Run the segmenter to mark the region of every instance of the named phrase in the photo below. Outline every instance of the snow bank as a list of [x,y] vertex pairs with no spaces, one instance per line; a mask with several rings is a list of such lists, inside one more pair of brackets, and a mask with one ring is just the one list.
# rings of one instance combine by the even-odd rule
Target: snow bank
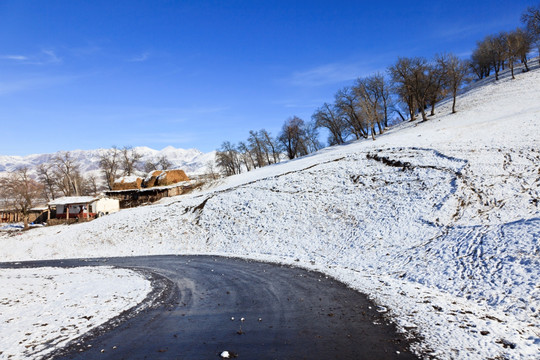
[[217,188],[165,200],[158,205],[126,210],[85,224],[37,229],[17,235],[0,235],[0,257],[6,260],[160,254],[219,254],[288,263],[325,272],[366,293],[386,308],[401,330],[421,338],[416,350],[444,359],[535,358],[540,351],[539,309],[540,305],[539,268],[540,213],[538,209],[540,161],[540,101],[540,70],[518,75],[515,82],[507,78],[475,88],[458,98],[458,114],[450,114],[450,103],[437,107],[437,115],[426,122],[408,122],[395,127],[375,141],[367,140],[327,149],[301,159],[270,166],[226,179]]
[[133,271],[108,267],[84,267],[68,269],[46,267],[48,268],[18,269],[0,269],[0,343],[0,359],[42,359],[55,350],[64,346],[70,341],[104,323],[111,318],[143,301],[146,296],[151,290],[150,282]]

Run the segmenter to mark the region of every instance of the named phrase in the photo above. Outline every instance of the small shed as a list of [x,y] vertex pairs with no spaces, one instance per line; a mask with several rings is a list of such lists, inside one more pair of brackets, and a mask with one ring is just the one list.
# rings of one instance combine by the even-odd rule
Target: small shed
[[107,214],[119,211],[119,201],[115,199],[91,196],[77,196],[73,197],[62,197],[48,202],[49,214],[50,217],[51,209],[56,208],[56,219],[87,219],[94,218],[101,214]]
[[[0,208],[0,223],[15,223],[24,221],[24,216],[19,210],[11,208]],[[49,208],[41,206],[39,207],[35,207],[30,209],[28,213],[28,223],[38,222],[42,222],[46,218],[45,214]]]

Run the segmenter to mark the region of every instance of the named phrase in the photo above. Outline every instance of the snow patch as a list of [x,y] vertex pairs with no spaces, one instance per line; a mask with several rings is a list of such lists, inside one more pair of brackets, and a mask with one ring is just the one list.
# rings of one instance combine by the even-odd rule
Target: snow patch
[[14,269],[0,269],[0,343],[0,358],[28,358],[39,359],[68,343],[75,338],[106,322],[111,318],[143,301],[151,289],[150,282],[133,271],[108,267],[82,267],[66,269],[62,268],[44,267],[46,268]]

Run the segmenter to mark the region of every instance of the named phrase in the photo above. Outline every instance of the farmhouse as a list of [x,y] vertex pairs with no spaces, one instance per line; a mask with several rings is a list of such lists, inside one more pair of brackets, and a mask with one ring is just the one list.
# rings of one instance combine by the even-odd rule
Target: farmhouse
[[49,220],[52,218],[51,214],[54,214],[54,218],[67,220],[72,219],[91,219],[101,215],[107,214],[119,211],[119,201],[115,199],[91,196],[77,196],[75,197],[63,197],[53,200],[48,203],[49,215]]
[[116,199],[120,201],[120,208],[126,208],[139,206],[143,204],[150,203],[157,201],[164,197],[176,196],[190,191],[200,185],[188,177],[183,170],[169,170],[159,171],[150,172],[145,178],[137,177],[127,177],[118,179],[113,185],[112,190],[104,192],[107,196]]

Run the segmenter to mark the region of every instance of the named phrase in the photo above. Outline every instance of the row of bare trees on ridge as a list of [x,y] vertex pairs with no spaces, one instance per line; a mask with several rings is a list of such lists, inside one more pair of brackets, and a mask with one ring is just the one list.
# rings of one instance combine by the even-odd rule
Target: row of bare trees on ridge
[[[234,145],[226,140],[216,154],[216,164],[225,175],[229,176],[278,162],[283,159],[283,155],[290,159],[306,155],[324,147],[319,140],[319,129],[327,129],[329,146],[342,144],[352,139],[366,139],[370,136],[374,141],[377,134],[382,134],[391,122],[390,115],[396,112],[405,122],[406,118],[414,120],[419,112],[423,120],[427,120],[426,108],[431,107],[431,115],[435,115],[435,105],[449,94],[453,95],[454,103],[451,111],[455,112],[455,100],[458,92],[469,71],[468,63],[451,54],[438,55],[432,62],[420,57],[410,58],[399,58],[396,63],[389,68],[387,75],[380,73],[357,79],[354,84],[339,90],[335,95],[333,103],[325,103],[314,112],[309,123],[296,116],[287,119],[277,137],[272,137],[269,132],[263,129],[259,131],[250,131],[247,140]],[[401,108],[406,108],[407,114],[403,115]]]
[[[486,36],[483,40],[478,42],[476,47],[471,57],[470,66],[473,73],[480,79],[487,77],[493,72],[496,80],[498,80],[500,71],[510,67],[512,79],[515,79],[514,68],[516,63],[521,62],[525,67],[524,71],[529,71],[528,60],[529,53],[535,46],[540,54],[540,4],[536,7],[528,7],[522,15],[521,21],[525,27],[514,30]],[[538,60],[540,64],[540,56]]]
[[319,129],[325,129],[328,134],[327,142],[329,146],[342,144],[352,139],[375,138],[397,119],[414,121],[420,114],[422,121],[427,121],[429,116],[434,116],[436,105],[445,98],[452,98],[452,113],[456,113],[456,100],[461,87],[475,76],[480,80],[489,76],[493,72],[498,81],[500,71],[508,67],[514,80],[514,67],[519,61],[525,66],[525,71],[529,71],[528,58],[533,46],[537,47],[540,55],[540,5],[526,9],[521,18],[524,28],[488,36],[478,43],[469,60],[464,60],[453,54],[447,53],[437,55],[431,60],[421,57],[401,57],[383,73],[377,73],[373,75],[357,79],[352,86],[345,87],[336,92],[333,103],[325,103],[314,112],[310,121],[306,122],[295,115],[286,120],[279,134],[273,138],[266,130],[250,131],[247,141],[242,141],[235,145],[227,141],[217,150],[216,164],[224,175],[229,176],[278,162],[285,158],[291,159],[311,153],[323,147],[319,139]]

